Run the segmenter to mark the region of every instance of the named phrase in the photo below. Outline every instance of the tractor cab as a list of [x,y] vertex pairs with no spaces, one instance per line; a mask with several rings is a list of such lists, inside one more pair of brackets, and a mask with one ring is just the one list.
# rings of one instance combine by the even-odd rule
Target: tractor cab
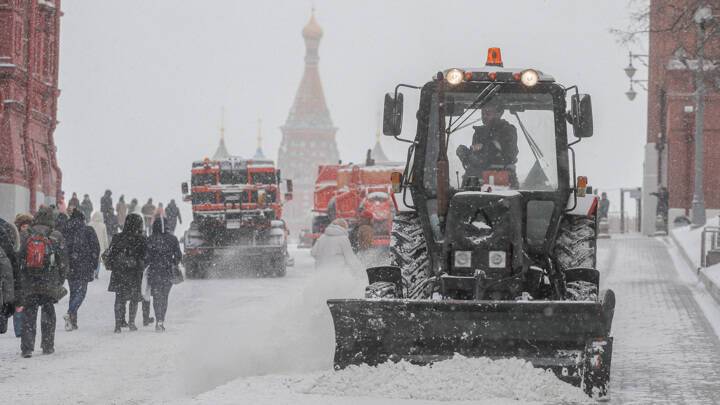
[[[442,294],[457,298],[512,299],[528,289],[526,277],[542,278],[548,270],[537,273],[530,271],[531,266],[547,267],[548,259],[552,258],[557,226],[568,211],[577,205],[573,152],[567,134],[568,123],[572,126],[574,135],[579,138],[592,136],[592,117],[590,97],[557,84],[552,76],[531,68],[504,68],[498,48],[490,48],[486,66],[478,68],[454,68],[441,72],[421,89],[416,139],[411,142],[410,159],[403,181],[406,193],[410,191],[414,208],[425,221],[434,274],[443,274]],[[402,123],[402,93],[385,96],[384,134],[398,137]],[[478,291],[477,280],[478,273],[492,286]]]

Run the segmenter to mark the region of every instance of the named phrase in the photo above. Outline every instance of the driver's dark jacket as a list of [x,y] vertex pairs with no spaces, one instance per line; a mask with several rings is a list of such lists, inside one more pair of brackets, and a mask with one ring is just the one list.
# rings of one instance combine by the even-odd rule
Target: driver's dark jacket
[[464,152],[458,154],[466,169],[465,175],[481,177],[483,171],[495,166],[506,167],[510,165],[514,165],[517,161],[518,150],[517,141],[517,131],[515,127],[505,120],[499,119],[488,125],[478,126],[474,127],[473,144],[481,144],[482,148],[478,151],[463,148]]

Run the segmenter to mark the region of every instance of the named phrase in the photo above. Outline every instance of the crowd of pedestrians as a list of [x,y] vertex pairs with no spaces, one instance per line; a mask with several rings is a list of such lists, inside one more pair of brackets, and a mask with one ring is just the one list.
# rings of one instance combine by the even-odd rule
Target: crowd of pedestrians
[[[154,322],[156,331],[165,331],[164,323],[171,286],[184,280],[179,267],[182,256],[178,239],[173,235],[177,224],[183,222],[174,199],[165,207],[161,204],[155,207],[151,199],[141,208],[135,198],[127,205],[123,195],[114,205],[111,191],[107,190],[100,201],[100,209],[96,212],[89,195],[85,194],[81,202],[74,192],[66,207],[62,202],[57,206],[41,206],[34,215],[27,213],[17,215],[12,223],[0,218],[0,333],[6,333],[11,318],[16,336],[20,338],[21,356],[27,358],[34,353],[38,312],[40,316],[41,341],[40,346],[44,354],[52,354],[55,349],[54,341],[56,325],[55,305],[68,294],[68,308],[63,317],[66,331],[78,330],[78,313],[85,299],[89,283],[97,280],[102,266],[111,272],[108,291],[115,293],[115,332],[120,333],[124,327],[134,331],[138,329],[135,323],[138,304],[142,302],[144,327]],[[150,317],[151,300],[156,318]]]

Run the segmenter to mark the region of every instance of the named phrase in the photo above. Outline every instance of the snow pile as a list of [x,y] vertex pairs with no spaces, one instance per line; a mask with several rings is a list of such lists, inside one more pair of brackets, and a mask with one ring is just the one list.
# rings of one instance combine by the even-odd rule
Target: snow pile
[[242,378],[196,397],[196,403],[216,405],[230,403],[238,398],[257,404],[327,404],[350,403],[354,404],[443,403],[503,404],[518,403],[585,403],[591,401],[580,389],[558,380],[552,372],[535,368],[528,362],[517,359],[492,360],[488,358],[468,358],[457,356],[452,359],[436,363],[432,366],[418,366],[405,362],[393,363],[389,362],[376,367],[366,366],[352,366],[340,371],[331,371],[302,375],[273,375]]
[[518,359],[506,359],[492,360],[488,358],[468,358],[457,356],[450,360],[439,362],[431,366],[419,366],[404,362],[394,363],[390,362],[374,367],[363,365],[350,367],[341,371],[325,373],[316,378],[312,386],[304,393],[339,396],[373,396],[390,398],[417,399],[440,401],[466,401],[491,398],[527,401],[583,402],[588,400],[581,390],[559,380],[551,371],[535,368],[529,362]]

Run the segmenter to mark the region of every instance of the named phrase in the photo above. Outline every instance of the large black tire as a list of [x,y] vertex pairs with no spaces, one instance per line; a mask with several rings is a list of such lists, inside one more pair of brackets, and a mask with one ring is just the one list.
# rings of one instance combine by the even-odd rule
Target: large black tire
[[[596,268],[596,251],[597,226],[595,217],[567,215],[561,222],[555,247],[555,256],[560,270],[564,271],[574,268]],[[574,301],[597,301],[599,285],[590,282],[577,280],[565,284],[565,293],[566,299]]]
[[390,244],[391,264],[400,268],[402,272],[403,282],[403,294],[405,298],[418,299],[426,299],[431,297],[432,289],[430,282],[432,275],[428,254],[428,248],[421,223],[416,213],[399,213],[394,217]]
[[561,270],[580,267],[591,268],[595,268],[596,264],[596,221],[595,217],[567,215],[562,220],[556,241],[554,251],[557,262]]

